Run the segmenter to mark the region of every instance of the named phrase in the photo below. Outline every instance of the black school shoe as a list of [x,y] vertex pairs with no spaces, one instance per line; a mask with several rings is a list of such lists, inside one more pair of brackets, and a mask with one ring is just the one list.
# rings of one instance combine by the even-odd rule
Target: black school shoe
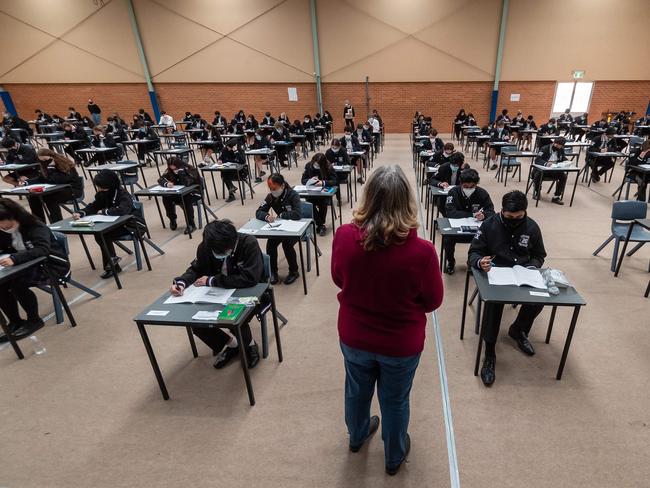
[[559,205],[564,205],[564,203],[561,198],[562,197],[556,196],[554,196],[551,201],[552,201],[552,203]]
[[509,327],[508,336],[512,338],[516,343],[519,349],[525,354],[529,356],[532,356],[536,353],[531,343],[529,342],[528,335],[513,324]]
[[193,224],[189,225],[188,225],[184,232],[185,235],[191,234],[197,230],[196,226]]
[[217,369],[221,369],[225,367],[232,359],[238,356],[239,352],[239,347],[225,347],[221,353],[217,355],[217,358],[213,365]]
[[397,465],[393,467],[386,466],[385,469],[386,473],[391,476],[395,476],[399,471],[401,467],[407,460],[411,447],[410,437],[408,433],[406,435],[406,449],[404,459]]
[[177,223],[176,219],[171,219],[169,224],[170,230],[175,231],[177,228]]
[[284,284],[289,285],[295,282],[300,276],[298,272],[297,271],[295,272],[290,272],[284,281]]
[[232,202],[236,200],[236,198],[233,191],[232,190],[229,194],[228,198],[226,199],[226,203],[228,203]]
[[[100,276],[100,278],[104,279],[108,279],[113,277],[114,275],[113,271],[110,268],[106,270]],[[118,274],[122,272],[122,268],[117,264],[115,266],[115,272]]]
[[380,422],[379,417],[375,415],[370,418],[369,427],[369,432],[365,439],[361,443],[357,445],[349,444],[349,450],[354,453],[357,453],[363,446],[366,441],[377,432]]
[[496,358],[492,357],[486,356],[483,361],[483,365],[480,374],[481,379],[484,385],[487,387],[491,386],[495,380],[495,368]]
[[[12,334],[15,334],[17,330],[25,326],[26,322],[24,319],[21,319],[17,322],[10,322],[7,326],[7,327]],[[0,331],[1,334],[0,339],[0,344],[2,344],[8,342],[9,340],[8,336]]]
[[270,281],[269,281],[271,285],[275,285],[279,283],[279,278],[277,272],[273,272],[270,277]]
[[455,271],[455,261],[447,261],[445,268],[445,270],[444,270],[446,274],[453,275]]
[[254,343],[254,344],[250,345],[246,347],[246,357],[249,370],[253,368],[259,363],[260,358],[258,345]]

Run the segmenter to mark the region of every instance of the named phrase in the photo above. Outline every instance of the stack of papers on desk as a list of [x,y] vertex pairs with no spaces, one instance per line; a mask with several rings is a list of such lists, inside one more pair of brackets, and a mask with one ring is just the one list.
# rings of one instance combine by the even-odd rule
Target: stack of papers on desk
[[323,187],[319,186],[318,186],[297,185],[292,188],[297,192],[303,192],[307,191],[312,192],[319,192],[323,191]]
[[119,216],[97,215],[90,215],[84,217],[84,220],[96,223],[109,222],[113,222],[119,219],[121,217]]
[[507,285],[528,286],[540,289],[547,289],[546,283],[538,269],[530,269],[520,266],[514,266],[513,268],[501,267],[492,267],[487,274],[490,285]]
[[643,164],[639,165],[639,167],[643,169],[650,170],[650,164]]
[[213,321],[218,321],[218,318],[221,312],[221,311],[218,310],[213,312],[207,311],[200,311],[196,313],[192,316],[192,319],[196,320]]
[[227,289],[216,287],[210,287],[206,286],[198,287],[192,285],[186,288],[183,295],[178,297],[171,296],[165,300],[164,304],[180,304],[184,303],[199,304],[225,304],[230,297],[235,291],[235,289]]
[[183,188],[184,188],[184,185],[175,185],[172,187],[165,187],[157,185],[159,186],[150,187],[149,191],[158,192],[174,192],[178,191]]
[[302,221],[287,220],[281,219],[276,219],[274,222],[268,223],[259,230],[266,231],[278,231],[297,232],[301,230],[304,225]]
[[8,190],[12,192],[24,190],[30,190],[30,189],[39,187],[45,189],[56,186],[57,185],[51,184],[34,184],[30,185],[21,186]]
[[450,218],[449,220],[451,228],[460,228],[465,226],[468,227],[481,227],[482,222],[473,217],[466,218],[460,218],[456,219]]

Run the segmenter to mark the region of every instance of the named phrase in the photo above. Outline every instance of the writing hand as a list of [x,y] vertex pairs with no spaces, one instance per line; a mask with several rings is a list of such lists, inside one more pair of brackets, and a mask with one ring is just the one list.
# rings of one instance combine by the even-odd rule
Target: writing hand
[[486,272],[489,272],[492,266],[491,264],[491,260],[492,260],[491,256],[485,256],[479,261],[479,265],[482,270]]
[[5,257],[5,258],[0,259],[0,266],[7,267],[12,266],[15,264],[13,260],[9,257]]
[[180,284],[173,284],[170,289],[171,294],[174,296],[182,296],[184,292],[184,286]]
[[73,213],[72,215],[72,219],[75,220],[75,221],[80,219],[81,217],[79,213]]

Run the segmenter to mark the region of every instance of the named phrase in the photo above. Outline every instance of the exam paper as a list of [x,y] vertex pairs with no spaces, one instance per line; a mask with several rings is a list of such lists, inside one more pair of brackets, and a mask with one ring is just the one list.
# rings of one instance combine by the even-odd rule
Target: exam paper
[[83,217],[83,220],[90,221],[95,223],[106,222],[113,222],[119,219],[121,217],[119,216],[97,215],[91,215]]
[[56,186],[53,184],[31,184],[33,185],[28,185],[16,187],[8,191],[14,191],[27,190],[38,187],[41,187],[45,189],[48,188]]
[[175,185],[172,187],[163,187],[158,185],[151,188],[150,187],[150,191],[173,192],[177,191],[185,187],[183,186],[185,185]]
[[482,222],[473,217],[469,217],[467,218],[449,219],[450,225],[453,228],[460,228],[464,226],[475,227],[481,227]]
[[164,304],[175,304],[188,303],[197,304],[201,303],[216,304],[226,304],[227,300],[235,291],[235,289],[227,289],[216,287],[210,287],[206,286],[198,287],[191,285],[185,289],[184,294],[178,297],[171,296],[165,300]]
[[293,232],[297,232],[301,230],[304,225],[303,221],[288,220],[280,219],[276,219],[276,220],[263,226],[260,230],[267,231],[271,230]]
[[514,266],[513,268],[503,267],[492,267],[488,273],[488,280],[491,285],[507,285],[528,286],[540,289],[547,289],[545,281],[538,269],[530,269],[520,266]]

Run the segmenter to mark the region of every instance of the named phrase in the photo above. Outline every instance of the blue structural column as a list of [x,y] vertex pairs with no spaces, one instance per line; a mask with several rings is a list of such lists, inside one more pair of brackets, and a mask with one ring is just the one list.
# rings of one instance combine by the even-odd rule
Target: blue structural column
[[509,5],[509,0],[502,0],[502,9],[499,33],[499,38],[495,71],[494,83],[491,100],[490,115],[489,121],[493,123],[496,117],[501,69],[504,43],[507,21]]
[[160,120],[160,109],[157,97],[151,78],[146,57],[143,46],[132,0],[126,0],[128,6],[129,16],[139,55],[148,89],[151,104],[154,114],[155,121]]
[[1,85],[0,87],[0,96],[7,112],[14,116],[18,116],[15,106],[11,97],[10,93],[6,91]]
[[323,114],[322,90],[321,83],[321,75],[319,51],[319,43],[317,25],[316,0],[310,0],[311,25],[313,45],[313,56],[315,73],[314,73],[316,84],[316,88],[318,108],[318,113]]

